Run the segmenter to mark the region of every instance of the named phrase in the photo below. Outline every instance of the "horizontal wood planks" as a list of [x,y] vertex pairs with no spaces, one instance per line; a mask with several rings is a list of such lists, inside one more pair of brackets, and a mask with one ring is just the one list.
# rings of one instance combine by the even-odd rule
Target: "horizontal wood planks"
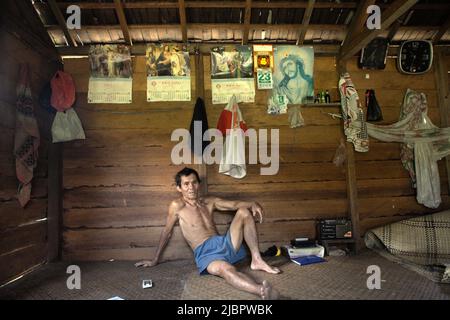
[[[47,254],[47,229],[48,169],[49,129],[48,114],[38,104],[39,93],[45,83],[49,81],[54,71],[53,65],[49,62],[48,57],[43,57],[12,34],[1,28],[0,33],[0,43],[3,55],[0,64],[0,79],[2,83],[0,90],[0,227],[0,285],[7,282],[45,262]],[[21,208],[17,199],[18,181],[16,177],[16,172],[14,152],[14,139],[16,115],[16,90],[20,63],[29,63],[31,78],[30,85],[34,104],[34,108],[41,135],[38,164],[34,171],[32,186],[31,199],[25,208]]]
[[[66,143],[64,153],[64,258],[71,260],[99,260],[116,259],[135,260],[153,257],[165,221],[168,204],[177,196],[173,181],[174,174],[185,165],[172,165],[171,150],[179,141],[171,141],[171,132],[177,128],[189,128],[196,96],[194,63],[192,66],[192,100],[188,102],[146,102],[145,62],[143,57],[133,57],[133,104],[87,104],[87,93],[89,74],[87,59],[65,59],[65,69],[72,74],[77,85],[77,99],[75,108],[84,126],[87,140]],[[264,223],[257,226],[262,248],[285,243],[297,236],[315,237],[317,219],[348,216],[348,206],[345,167],[336,167],[333,161],[341,136],[341,121],[330,117],[326,112],[341,113],[339,108],[302,107],[302,112],[306,125],[300,128],[290,129],[287,115],[272,116],[266,113],[269,91],[256,90],[255,103],[241,103],[240,107],[248,127],[256,129],[278,129],[280,161],[278,175],[260,175],[261,164],[247,164],[247,177],[239,180],[218,173],[218,164],[207,165],[208,193],[230,199],[256,200],[265,208]],[[369,153],[354,153],[359,203],[361,235],[369,228],[404,218],[436,211],[417,204],[408,174],[401,165],[399,144],[382,142],[371,139]],[[386,69],[382,71],[365,71],[357,68],[356,59],[347,64],[363,105],[365,89],[374,89],[385,119],[380,124],[397,122],[404,94],[408,87],[425,93],[428,99],[430,119],[437,125],[441,124],[433,72],[418,76],[401,75],[397,70],[395,59],[388,59]],[[316,91],[328,89],[333,101],[339,101],[335,59],[331,57],[315,57],[314,78]],[[210,127],[215,127],[224,105],[213,105],[211,101],[210,57],[206,54],[203,58],[205,103]],[[177,225],[162,259],[192,258],[192,254],[182,237],[181,231]],[[450,207],[445,167],[439,163],[443,202],[441,209]],[[225,232],[233,215],[216,213],[215,218],[220,230]]]
[[[376,140],[370,139],[370,150],[368,154],[356,153],[357,180],[360,215],[360,222],[361,236],[369,229],[418,215],[430,213],[450,208],[446,168],[443,161],[438,161],[440,179],[442,202],[438,209],[430,209],[418,204],[415,198],[416,193],[412,186],[407,172],[400,163],[400,143],[378,143],[377,152],[373,147]],[[408,75],[399,73],[397,69],[397,59],[388,58],[385,70],[361,70],[357,68],[356,58],[349,64],[347,69],[351,74],[359,94],[361,101],[364,107],[364,95],[366,89],[374,89],[379,104],[382,110],[384,120],[379,124],[389,124],[398,120],[404,95],[408,88],[427,94],[428,114],[435,125],[441,126],[440,114],[434,72],[434,68],[429,72],[422,75]],[[378,153],[379,155],[376,161],[368,161],[372,153]],[[380,171],[377,175],[368,177],[368,172],[375,172]],[[382,149],[391,151],[387,153]],[[396,162],[398,167],[394,168]],[[395,156],[399,160],[394,160]]]

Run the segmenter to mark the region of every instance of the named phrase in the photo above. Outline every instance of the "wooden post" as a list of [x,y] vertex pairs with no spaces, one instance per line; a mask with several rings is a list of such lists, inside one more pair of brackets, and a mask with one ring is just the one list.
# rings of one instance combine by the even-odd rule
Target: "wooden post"
[[50,262],[58,260],[61,258],[62,230],[62,173],[63,168],[62,163],[62,144],[58,143],[54,144],[49,141],[48,168],[48,200],[47,215],[48,237],[48,248],[47,261]]
[[[360,234],[359,215],[359,209],[357,187],[356,170],[355,166],[354,149],[352,143],[346,142],[346,182],[347,188],[348,210],[350,214],[351,219],[352,223],[352,235],[355,242],[355,254],[359,251],[361,247],[362,241]],[[337,65],[338,77],[339,77],[346,72],[347,68],[346,69],[347,61],[337,61]],[[346,141],[346,138],[343,130],[341,130],[341,137]]]
[[[434,67],[435,85],[438,97],[438,101],[440,113],[440,127],[449,127],[449,113],[450,103],[448,75],[449,68],[446,64],[443,53],[441,48],[435,46],[434,51]],[[449,190],[450,193],[450,156],[446,156],[445,160]]]

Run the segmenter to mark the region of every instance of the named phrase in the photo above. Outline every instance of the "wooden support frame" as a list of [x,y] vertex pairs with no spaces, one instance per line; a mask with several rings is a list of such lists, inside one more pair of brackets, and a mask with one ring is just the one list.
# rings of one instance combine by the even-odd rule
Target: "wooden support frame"
[[[433,60],[434,60],[434,66],[435,86],[437,90],[441,127],[449,127],[450,119],[449,120],[450,108],[450,91],[448,77],[449,66],[446,63],[443,50],[439,47],[435,47]],[[447,174],[448,184],[450,190],[450,156],[445,157],[445,162]]]
[[296,44],[299,45],[303,44],[306,34],[309,24],[316,0],[308,0],[308,5],[305,11],[302,21],[302,26],[299,31],[299,35]]
[[365,46],[391,25],[391,24],[418,2],[418,0],[397,0],[389,6],[383,13],[381,21],[381,28],[379,29],[371,30],[367,29],[348,41],[345,42],[341,49],[338,59],[341,60],[345,60],[351,57]]
[[[348,211],[352,221],[352,236],[355,241],[355,253],[358,253],[362,246],[362,241],[360,232],[360,228],[359,205],[357,188],[356,169],[355,163],[354,148],[352,143],[346,142],[346,160],[345,164],[346,174],[346,182],[348,205]],[[338,77],[347,72],[347,62],[344,60],[340,61],[336,61]],[[340,129],[341,137],[345,142],[346,138],[343,129]]]
[[[240,1],[185,1],[186,8],[245,8],[245,3]],[[178,8],[178,2],[154,1],[143,1],[141,2],[127,2],[123,3],[123,7],[129,9],[173,8]],[[307,2],[299,2],[281,1],[277,2],[259,1],[253,1],[252,8],[268,8],[272,9],[283,8],[307,8],[308,4]],[[113,3],[101,2],[75,2],[58,2],[57,4],[61,9],[71,5],[77,5],[82,9],[113,9],[115,8]],[[341,3],[331,2],[317,2],[314,7],[317,9],[352,9],[357,8],[358,4],[357,2],[345,2]],[[450,9],[450,4],[438,3],[434,3],[430,4],[427,3],[423,4],[418,4],[413,8],[416,10],[446,10]],[[390,4],[384,4],[384,3],[379,5],[383,9],[388,8]]]
[[433,43],[436,43],[440,41],[443,36],[450,28],[450,18],[447,18],[446,22],[442,26],[434,36],[432,40]]
[[121,1],[122,0],[114,0],[115,11],[124,37],[125,42],[129,45],[132,45],[132,40],[129,33],[129,30],[124,11]]
[[[244,24],[234,23],[187,23],[187,29],[213,29],[242,30]],[[268,30],[286,30],[299,29],[303,26],[300,24],[278,24],[274,25],[260,24],[249,24],[249,30],[255,30],[259,29]],[[343,31],[347,30],[347,26],[343,25],[317,24],[311,24],[307,27],[310,30]],[[129,25],[129,30],[149,29],[165,27],[166,28],[176,28],[180,27],[180,24],[167,24],[163,25],[147,24],[136,24],[132,25]],[[105,30],[118,29],[119,25],[86,25],[82,27],[85,30]],[[59,30],[59,26],[51,25],[46,26],[48,31]]]
[[390,43],[391,42],[400,28],[404,23],[404,20],[408,14],[408,12],[406,13],[398,19],[395,22],[390,29],[387,38]]
[[187,25],[186,14],[185,1],[183,0],[178,0],[179,8],[179,14],[181,29],[182,37],[182,41],[185,43],[187,43],[188,39],[187,34]]
[[76,41],[74,40],[67,27],[66,22],[62,13],[55,0],[48,0],[48,3],[57,21],[65,36],[68,43],[70,47],[76,47],[77,45]]
[[246,0],[245,6],[244,19],[244,23],[242,29],[242,34],[243,32],[242,39],[242,44],[244,45],[248,43],[249,34],[250,28],[251,16],[251,12],[252,0]]
[[[43,26],[41,21],[31,2],[21,2],[10,0],[5,0],[6,9],[3,12],[3,24],[2,26],[4,30],[20,40],[29,47],[49,59],[50,60],[61,61],[61,58],[56,49],[53,42],[50,37],[47,30]],[[17,10],[10,11],[9,5],[17,7]],[[22,12],[22,16],[18,17],[14,12]],[[27,23],[23,23],[24,17]],[[30,32],[31,28],[35,32]]]
[[[245,8],[247,4],[242,1],[185,1],[186,8]],[[251,7],[252,8],[265,8],[269,9],[284,8],[308,8],[308,2],[297,2],[283,1],[277,2],[257,1],[253,1]],[[141,2],[129,2],[123,4],[125,8],[136,9],[165,8],[178,8],[178,4],[176,2],[150,1],[149,2],[143,1]],[[60,7],[64,8],[70,5],[77,5],[82,9],[114,9],[113,5],[110,3],[86,2],[78,2],[57,2]],[[358,3],[342,3],[320,2],[315,4],[315,8],[355,8]]]
[[347,33],[346,37],[343,42],[344,44],[349,42],[354,36],[357,32],[361,30],[364,24],[367,19],[367,8],[371,5],[375,4],[376,0],[363,0],[359,5],[353,18]]
[[362,241],[360,231],[359,203],[358,198],[356,172],[354,151],[352,143],[346,141],[346,182],[347,186],[348,208],[350,215],[352,223],[352,235],[355,240],[355,248],[356,254],[362,246]]
[[62,232],[62,214],[63,210],[62,201],[63,191],[62,173],[63,169],[62,150],[62,144],[58,143],[53,143],[49,142],[48,167],[48,200],[47,217],[48,239],[47,237],[48,244],[47,261],[50,262],[60,260],[61,256]]
[[[60,55],[63,56],[88,56],[90,45],[80,46],[76,48],[68,47],[61,47],[57,48]],[[339,51],[339,45],[314,45],[315,56],[336,56]],[[197,46],[202,54],[210,54],[212,48],[224,43],[216,42],[212,43],[192,44],[188,45],[188,49],[192,54]],[[135,56],[145,56],[146,45],[142,44],[136,44],[131,47],[131,54]]]

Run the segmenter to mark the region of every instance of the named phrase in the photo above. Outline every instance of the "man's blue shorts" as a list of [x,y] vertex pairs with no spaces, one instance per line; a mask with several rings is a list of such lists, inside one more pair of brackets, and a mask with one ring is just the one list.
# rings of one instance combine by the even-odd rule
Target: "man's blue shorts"
[[242,245],[236,253],[232,244],[230,232],[229,230],[225,236],[217,235],[211,237],[195,248],[194,253],[194,257],[200,274],[208,274],[207,270],[206,270],[209,264],[214,261],[219,260],[225,261],[231,264],[234,264],[245,258],[247,255],[245,248]]

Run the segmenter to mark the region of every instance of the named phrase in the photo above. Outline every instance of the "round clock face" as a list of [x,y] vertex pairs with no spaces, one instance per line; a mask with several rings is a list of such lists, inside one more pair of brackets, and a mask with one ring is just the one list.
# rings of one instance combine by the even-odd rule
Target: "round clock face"
[[427,41],[419,40],[412,41],[407,41],[403,43],[400,49],[399,58],[399,69],[403,72],[409,74],[418,74],[427,72],[431,67],[433,55],[433,50],[431,42]]

